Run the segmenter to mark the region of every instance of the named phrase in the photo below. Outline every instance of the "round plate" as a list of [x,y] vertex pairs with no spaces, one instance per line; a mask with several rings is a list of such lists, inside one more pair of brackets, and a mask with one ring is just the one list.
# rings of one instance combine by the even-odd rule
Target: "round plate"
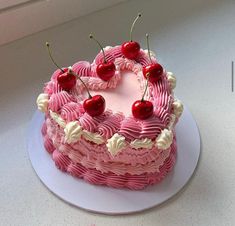
[[143,190],[139,191],[133,191],[125,189],[116,189],[103,186],[98,186],[92,185],[80,179],[75,178],[66,173],[64,173],[57,169],[50,155],[44,149],[41,131],[41,127],[44,120],[44,114],[37,111],[34,115],[28,130],[28,137],[27,141],[29,154],[32,165],[42,182],[55,194],[65,201],[80,208],[95,212],[109,214],[124,214],[142,211],[160,204],[172,197],[188,182],[196,167],[200,153],[200,136],[196,123],[189,110],[186,107],[176,127],[177,145],[177,160],[174,168],[161,183],[153,186],[150,186]]

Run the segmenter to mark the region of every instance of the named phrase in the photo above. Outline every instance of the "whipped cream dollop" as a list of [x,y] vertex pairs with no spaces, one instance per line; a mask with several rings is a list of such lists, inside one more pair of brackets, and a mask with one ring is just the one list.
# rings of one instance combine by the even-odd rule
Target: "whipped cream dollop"
[[63,128],[67,127],[66,126],[66,123],[57,113],[53,112],[50,110],[50,114],[51,118]]
[[175,100],[172,105],[173,105],[173,110],[176,117],[179,118],[181,115],[183,111],[183,105],[181,101],[179,100]]
[[176,86],[176,78],[173,74],[172,72],[167,72],[167,78],[170,85],[171,89],[174,89]]
[[38,95],[40,96],[38,96],[36,101],[38,108],[40,111],[45,113],[47,111],[49,99],[48,94],[42,93],[40,94]]
[[156,139],[156,147],[161,150],[164,150],[169,148],[172,143],[173,139],[173,134],[171,130],[165,129],[161,132],[161,133]]
[[175,114],[171,114],[171,119],[168,125],[168,129],[171,130],[172,130],[176,120],[176,118]]
[[142,138],[144,139],[136,139],[130,143],[131,147],[135,149],[144,148],[151,149],[153,147],[153,143],[151,139],[147,138]]
[[67,123],[64,129],[65,135],[65,142],[70,143],[68,144],[73,143],[79,140],[82,134],[82,128],[78,123],[77,121],[72,121],[68,123]]
[[108,150],[111,154],[112,155],[114,156],[115,155],[119,152],[126,146],[125,137],[116,133],[111,137],[111,138],[107,140],[107,144],[106,145],[108,149]]
[[82,136],[86,139],[86,140],[91,141],[97,144],[101,144],[105,142],[104,138],[100,135],[97,133],[93,133],[86,130],[83,130]]

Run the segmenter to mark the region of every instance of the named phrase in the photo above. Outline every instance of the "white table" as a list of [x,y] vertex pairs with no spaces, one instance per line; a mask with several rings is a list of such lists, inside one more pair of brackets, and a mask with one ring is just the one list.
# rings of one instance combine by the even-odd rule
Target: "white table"
[[[130,225],[138,226],[143,225],[178,225],[182,226],[195,225],[215,226],[234,225],[235,221],[234,211],[235,207],[235,170],[234,166],[235,154],[235,122],[234,118],[235,106],[235,93],[231,93],[231,61],[235,59],[235,3],[231,1],[189,1],[183,0],[175,2],[171,1],[145,1],[137,0],[127,2],[116,6],[47,30],[0,47],[0,110],[0,225],[97,225],[107,225],[111,226]],[[192,180],[184,190],[174,198],[163,205],[139,214],[115,217],[89,213],[69,205],[60,200],[52,194],[42,185],[32,168],[27,154],[25,138],[27,126],[36,107],[35,100],[54,68],[50,61],[43,45],[45,41],[50,41],[54,50],[54,54],[61,65],[70,65],[79,59],[91,59],[97,52],[97,46],[89,40],[88,34],[92,31],[104,45],[114,45],[128,39],[129,24],[139,10],[143,12],[143,18],[134,31],[134,39],[139,41],[145,47],[145,33],[149,32],[152,49],[156,51],[160,61],[169,71],[173,71],[178,79],[176,94],[188,105],[200,128],[202,139],[202,153],[198,168]]]

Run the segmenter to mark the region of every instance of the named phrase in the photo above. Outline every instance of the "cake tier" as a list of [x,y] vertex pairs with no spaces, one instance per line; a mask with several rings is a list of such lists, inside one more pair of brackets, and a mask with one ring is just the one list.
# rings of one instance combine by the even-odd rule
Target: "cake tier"
[[[153,173],[158,172],[160,168],[163,164],[165,160],[169,157],[171,150],[171,145],[168,149],[160,150],[154,146],[150,149],[146,148],[142,148],[138,150],[128,147],[123,148],[123,150],[114,156],[107,152],[107,148],[105,144],[98,145],[91,142],[89,142],[82,138],[77,142],[72,144],[68,144],[64,142],[65,139],[63,129],[59,127],[49,116],[45,121],[42,131],[45,141],[45,146],[50,148],[50,143],[52,140],[52,144],[61,154],[62,152],[64,156],[68,156],[72,162],[80,164],[87,168],[99,170],[103,173],[113,173],[119,175],[124,175],[127,173],[133,175],[139,175],[145,173]],[[175,134],[172,139],[175,140]]]
[[[120,175],[110,172],[105,173],[93,168],[86,167],[78,162],[74,162],[69,156],[62,152],[58,151],[54,145],[53,142],[46,133],[46,131],[43,132],[44,143],[45,149],[51,154],[57,168],[61,170],[70,174],[75,177],[84,179],[86,181],[92,184],[101,185],[105,185],[110,187],[119,188],[126,188],[134,190],[139,190],[145,188],[146,186],[155,184],[161,182],[172,169],[175,163],[176,159],[176,153],[177,149],[175,137],[172,144],[170,148],[169,156],[165,159],[162,165],[160,166],[158,171],[150,173],[145,172],[141,174],[131,174],[127,173]],[[44,130],[46,130],[46,126],[44,124]]]

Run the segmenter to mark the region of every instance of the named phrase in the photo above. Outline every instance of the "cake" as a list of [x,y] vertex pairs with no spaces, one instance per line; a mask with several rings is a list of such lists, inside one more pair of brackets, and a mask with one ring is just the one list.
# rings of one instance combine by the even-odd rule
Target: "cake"
[[[135,56],[127,56],[123,50],[123,44],[112,47],[108,46],[98,53],[93,62],[79,61],[71,67],[58,69],[53,73],[49,82],[45,84],[43,91],[37,98],[37,108],[46,114],[41,130],[45,149],[51,156],[57,168],[75,177],[96,185],[102,185],[117,188],[125,188],[136,190],[161,182],[173,168],[176,161],[177,146],[176,141],[175,126],[181,116],[183,109],[182,103],[174,97],[173,89],[176,85],[176,79],[173,73],[166,71],[158,62],[154,53],[140,48]],[[104,77],[100,76],[98,69],[101,64],[110,64],[114,65],[113,73],[107,72]],[[158,65],[158,78],[153,81],[151,71],[146,74],[144,70],[148,69],[149,65]],[[93,97],[103,97],[97,101],[97,105],[92,105]],[[63,79],[63,73],[68,77]],[[87,99],[87,92],[91,91]],[[142,104],[142,109],[137,107]],[[101,102],[105,102],[101,107]]]

